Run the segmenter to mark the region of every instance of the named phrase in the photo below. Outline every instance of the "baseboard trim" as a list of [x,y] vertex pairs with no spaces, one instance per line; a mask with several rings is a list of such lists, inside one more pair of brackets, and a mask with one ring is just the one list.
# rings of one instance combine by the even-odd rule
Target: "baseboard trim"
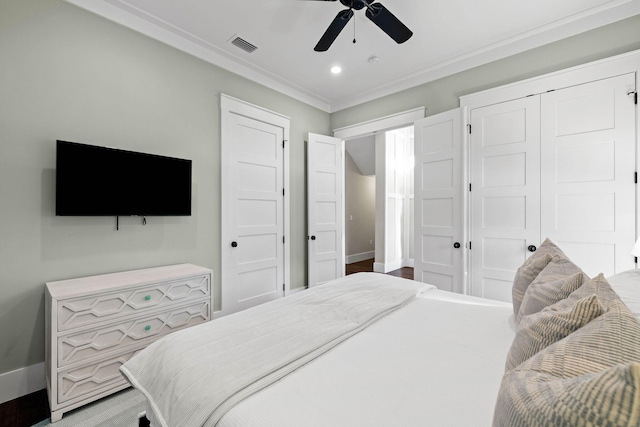
[[346,256],[346,264],[350,264],[353,263],[367,260],[372,259],[375,257],[375,251],[370,251],[368,252],[360,253]]
[[414,264],[411,262],[403,262],[403,260],[399,260],[394,262],[386,263],[378,263],[374,262],[373,267],[373,271],[379,273],[383,273],[385,274],[399,269],[403,267],[412,266],[406,264]]
[[373,267],[373,272],[380,273],[384,273],[384,264],[382,263],[378,263],[374,262]]
[[44,362],[36,364],[5,373],[0,374],[0,404],[16,399],[20,397],[46,388]]

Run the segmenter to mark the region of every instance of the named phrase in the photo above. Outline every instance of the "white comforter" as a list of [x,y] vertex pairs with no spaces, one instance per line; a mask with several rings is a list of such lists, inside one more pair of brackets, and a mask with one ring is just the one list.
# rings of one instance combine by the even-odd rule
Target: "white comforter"
[[228,410],[241,401],[313,360],[385,316],[413,301],[420,291],[435,287],[411,281],[370,273],[355,275],[314,289],[170,335],[154,343],[123,365],[121,371],[130,382],[144,393],[161,426],[215,426]]
[[495,403],[504,370],[506,356],[514,335],[514,328],[511,304],[436,290],[425,294],[410,304],[379,321],[306,366],[237,405],[226,414],[218,425],[222,427],[362,427],[369,426],[392,427],[476,427],[491,426]]

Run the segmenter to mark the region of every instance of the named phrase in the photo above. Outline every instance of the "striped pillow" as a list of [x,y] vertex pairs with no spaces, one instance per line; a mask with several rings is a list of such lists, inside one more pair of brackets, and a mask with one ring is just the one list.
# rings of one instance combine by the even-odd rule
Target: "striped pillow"
[[[622,302],[619,301],[607,309],[606,312],[565,338],[551,345],[517,367],[518,370],[532,370],[563,378],[568,378],[598,372],[615,365],[633,362],[640,362],[640,320],[631,313]],[[606,305],[598,298],[606,309]]]
[[579,300],[574,304],[568,304],[563,300],[538,312],[524,317],[518,325],[514,340],[507,356],[506,370],[511,370],[550,345],[564,338],[604,313],[604,309],[595,294]]
[[552,255],[548,254],[544,254],[543,256],[537,257],[532,256],[517,270],[512,287],[512,297],[514,314],[517,319],[521,304],[527,289],[532,282],[543,269],[548,265],[552,258]]
[[[542,350],[513,369],[505,373],[494,412],[494,426],[621,426],[630,427],[639,425],[640,407],[640,322],[616,296],[609,294],[606,281],[601,275],[577,289],[569,298],[558,303],[568,304],[579,295],[590,288],[604,292],[596,293],[607,311],[573,333]],[[607,296],[615,297],[605,302]]]
[[591,280],[584,274],[580,268],[567,259],[554,256],[550,262],[539,274],[527,289],[521,304],[516,321],[519,322],[523,316],[539,312],[544,308],[566,298],[586,281]]
[[587,296],[595,293],[604,307],[608,308],[612,306],[616,306],[619,304],[623,304],[619,296],[612,288],[608,281],[604,277],[602,273],[585,283],[570,295],[569,295],[568,299],[574,302]]
[[633,362],[627,364],[617,365],[596,373],[565,379],[555,377],[530,371],[512,371],[506,374],[503,380],[493,420],[493,427],[571,426],[580,427],[631,427],[640,425],[640,364]]
[[550,261],[553,255],[560,255],[566,257],[564,253],[561,249],[547,238],[540,246],[518,269],[514,278],[512,289],[512,295],[514,314],[517,317],[522,300],[525,294],[526,289]]

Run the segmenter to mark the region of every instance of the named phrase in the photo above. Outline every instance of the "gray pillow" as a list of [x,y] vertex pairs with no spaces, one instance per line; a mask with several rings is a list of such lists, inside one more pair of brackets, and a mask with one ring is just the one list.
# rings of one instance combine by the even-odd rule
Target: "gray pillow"
[[518,269],[514,278],[512,289],[512,295],[514,314],[517,318],[521,302],[527,288],[535,278],[550,261],[553,255],[560,255],[566,258],[566,256],[562,250],[549,239],[547,238],[540,246]]
[[[605,279],[601,275],[584,284],[562,303],[568,304],[583,293],[595,289],[601,293],[595,293],[607,311],[576,331],[539,352],[504,375],[495,408],[493,427],[544,426],[594,426],[628,427],[640,425],[640,320],[613,294]],[[605,303],[606,297],[613,297]]]
[[524,316],[538,312],[544,308],[566,298],[586,281],[591,280],[582,271],[579,267],[569,260],[556,254],[527,288],[516,318],[516,323]]
[[547,427],[554,426],[597,427],[601,426],[612,427],[631,427],[640,425],[640,364],[633,362],[627,364],[617,365],[595,373],[566,379],[554,377],[548,374],[541,374],[534,371],[512,371],[506,374],[502,382],[494,414],[493,427]]
[[602,273],[590,280],[583,283],[577,290],[570,294],[567,298],[569,301],[574,302],[589,295],[596,294],[599,300],[605,309],[607,309],[621,305],[629,311],[622,301]]
[[563,300],[536,313],[523,317],[517,328],[514,340],[507,356],[506,370],[511,370],[550,345],[564,338],[604,313],[604,309],[595,294],[579,300],[574,304],[569,304]]

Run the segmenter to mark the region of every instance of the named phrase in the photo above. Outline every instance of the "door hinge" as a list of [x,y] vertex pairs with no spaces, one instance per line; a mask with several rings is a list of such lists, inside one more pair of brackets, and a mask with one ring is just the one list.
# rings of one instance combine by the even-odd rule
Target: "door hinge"
[[468,246],[469,250],[471,250],[471,241],[469,241],[469,245]]
[[635,172],[634,175],[634,183],[637,184],[638,182],[638,172]]
[[283,140],[282,143],[282,147],[285,148],[285,144],[286,140]]
[[283,245],[285,242],[285,236],[283,236]]
[[472,132],[472,126],[471,124],[467,124],[468,129],[468,133],[471,134]]
[[638,91],[631,91],[626,93],[628,94],[626,95],[634,95],[634,104],[637,105],[638,103]]
[[634,257],[634,263],[637,264],[638,264],[638,257]]
[[282,193],[284,197],[285,195],[285,189],[283,187]]
[[472,190],[472,185],[473,184],[469,183],[469,192],[473,191]]
[[286,292],[286,287],[284,283],[283,284],[283,293]]

